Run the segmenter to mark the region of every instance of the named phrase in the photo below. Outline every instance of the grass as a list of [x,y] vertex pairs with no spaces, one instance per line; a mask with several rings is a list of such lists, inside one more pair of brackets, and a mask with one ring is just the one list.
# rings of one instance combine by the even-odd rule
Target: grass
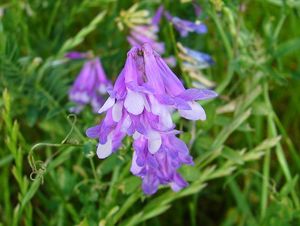
[[[180,171],[189,182],[189,186],[176,194],[168,188],[161,188],[158,193],[150,197],[144,196],[140,188],[141,181],[129,173],[131,154],[130,139],[126,139],[120,151],[105,160],[100,160],[94,155],[96,142],[87,138],[84,133],[85,129],[99,121],[102,116],[94,115],[89,107],[77,116],[69,114],[68,90],[83,62],[66,63],[62,55],[71,50],[92,51],[100,56],[105,70],[113,81],[122,68],[129,46],[126,40],[127,29],[121,31],[117,29],[116,20],[121,10],[127,9],[135,2],[139,2],[139,8],[148,10],[153,14],[161,1],[118,1],[114,0],[74,1],[27,1],[13,0],[0,2],[0,43],[0,91],[2,95],[0,102],[1,115],[0,120],[0,225],[102,225],[175,225],[219,225],[223,226],[240,225],[286,226],[300,224],[300,203],[298,173],[300,169],[299,149],[300,145],[300,79],[300,32],[298,28],[300,17],[300,4],[295,0],[283,1],[279,0],[229,1],[214,0],[198,2],[203,10],[201,17],[210,29],[206,35],[192,34],[182,39],[165,20],[161,25],[160,40],[165,42],[168,54],[178,54],[177,41],[189,47],[209,53],[215,60],[215,65],[204,71],[205,76],[217,84],[215,89],[220,95],[218,99],[203,103],[209,118],[205,122],[187,123],[177,120],[183,131],[181,138],[188,144],[193,137],[190,150],[195,160],[195,167],[184,166]],[[167,0],[162,2],[173,14],[183,18],[194,20],[191,3],[173,3]],[[182,69],[180,64],[173,70],[189,85],[191,78]]]

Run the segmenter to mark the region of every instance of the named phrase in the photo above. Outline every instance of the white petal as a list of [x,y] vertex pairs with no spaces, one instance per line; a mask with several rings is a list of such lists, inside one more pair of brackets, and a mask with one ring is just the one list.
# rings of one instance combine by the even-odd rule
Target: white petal
[[115,102],[115,98],[113,98],[109,97],[103,105],[98,112],[100,114],[103,112],[107,111],[109,109],[113,106]]
[[85,103],[89,101],[90,97],[86,94],[88,93],[82,92],[75,92],[77,93],[73,93],[69,96],[74,100],[77,101],[81,101]]
[[133,135],[133,139],[135,140],[139,138],[141,135],[139,132],[135,131]]
[[115,122],[119,122],[121,120],[122,116],[123,103],[120,101],[116,103],[115,103],[112,109],[112,118]]
[[134,175],[138,174],[142,169],[142,167],[138,166],[137,162],[136,164],[137,157],[136,153],[134,150],[133,155],[132,162],[130,170]]
[[161,147],[162,141],[161,137],[159,132],[154,131],[150,131],[150,133],[149,131],[147,135],[148,137],[148,149],[150,153],[155,154],[159,149]]
[[148,101],[145,95],[143,95],[145,109],[149,112],[151,111],[151,109],[149,105]]
[[153,95],[149,95],[149,97],[151,104],[151,110],[153,114],[158,115],[160,114],[161,108],[162,106],[161,105]]
[[201,105],[194,101],[192,102],[189,103],[189,104],[192,109],[190,110],[180,110],[178,111],[181,116],[187,119],[192,120],[206,120],[206,115],[204,110]]
[[124,103],[124,107],[126,108],[128,112],[134,115],[138,115],[142,113],[144,109],[144,99],[142,95],[140,93],[131,91],[132,90],[128,90],[128,92]]
[[151,104],[151,112],[156,115],[158,115],[161,123],[167,128],[171,128],[173,125],[172,119],[171,116],[171,112],[168,107],[165,106],[159,103],[157,99],[152,95],[149,95],[149,97]]
[[89,95],[88,97],[87,93],[83,92],[85,93],[78,93],[78,100],[79,100],[83,102],[88,102],[89,100]]
[[127,133],[127,129],[131,126],[131,122],[132,123],[130,118],[129,115],[127,115],[123,122],[121,126],[121,131],[125,133],[126,131]]
[[98,89],[99,93],[102,94],[106,94],[107,90],[107,86],[104,84],[100,84],[99,88]]
[[160,122],[167,128],[171,128],[173,127],[173,123],[172,119],[171,114],[168,109],[164,108],[162,108],[160,115]]
[[98,158],[103,159],[109,156],[112,152],[112,140],[109,136],[108,139],[106,143],[104,144],[100,144],[99,142],[97,149],[97,154]]

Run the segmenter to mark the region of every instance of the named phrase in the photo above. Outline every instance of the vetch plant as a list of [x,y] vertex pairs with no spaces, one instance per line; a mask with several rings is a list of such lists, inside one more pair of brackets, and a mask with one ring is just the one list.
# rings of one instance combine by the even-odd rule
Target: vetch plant
[[[64,1],[42,0],[24,4],[20,1],[8,1],[0,5],[0,91],[4,95],[0,100],[0,225],[18,226],[47,225],[94,225],[147,226],[178,225],[269,226],[300,225],[299,211],[300,207],[299,184],[300,158],[299,153],[300,141],[299,124],[300,104],[299,79],[299,49],[300,45],[298,23],[299,5],[296,0],[284,1],[237,1],[210,0],[206,1],[185,0],[175,1],[72,1],[72,5]],[[70,113],[69,89],[85,63],[99,55],[109,79],[115,82],[125,64],[126,54],[131,47],[137,48],[131,52],[118,87],[108,89],[113,105],[100,115],[93,114],[90,101],[86,104],[79,116]],[[185,88],[215,89],[220,98],[200,102],[207,116],[206,121],[189,121],[181,116],[177,109],[179,93],[169,88],[177,87],[158,59],[157,54],[170,66],[165,58],[174,55],[176,59],[176,66],[173,71],[184,84]],[[200,19],[207,27],[209,34],[199,34],[189,29],[187,37],[182,37],[175,26],[175,22],[164,17],[167,10],[172,16],[192,22]],[[102,159],[95,157],[99,135],[106,137],[108,142],[100,141],[99,154],[104,155],[111,145],[113,149],[109,157]],[[86,53],[70,52],[68,56],[79,60],[61,59],[69,51],[90,49],[102,54],[91,56]],[[85,136],[85,129],[95,124],[100,124],[94,140]],[[149,63],[145,41],[154,49],[153,60]],[[141,112],[134,115],[130,104],[142,105]],[[128,39],[129,34],[138,43],[128,48]],[[166,52],[159,52],[154,43],[163,43]],[[142,102],[126,100],[133,96],[142,97]],[[163,94],[169,98],[167,103],[160,101]],[[119,145],[115,143],[119,132],[122,136]],[[149,194],[158,190],[153,196],[145,195],[141,186]],[[152,79],[158,80],[158,85],[153,85]],[[27,15],[29,6],[33,16]]]
[[192,158],[185,143],[176,137],[176,134],[181,133],[176,129],[172,119],[172,114],[176,109],[182,117],[191,120],[206,120],[206,115],[204,109],[195,101],[209,99],[218,96],[214,91],[203,89],[185,89],[182,83],[162,59],[159,54],[154,51],[150,44],[146,43],[139,47],[134,47],[128,52],[126,62],[124,67],[116,81],[113,89],[109,90],[110,96],[98,112],[107,114],[100,124],[87,130],[87,135],[91,138],[99,138],[99,143],[97,149],[97,154],[100,159],[106,158],[114,152],[122,145],[122,140],[126,135],[134,137],[133,146],[134,151],[132,159],[131,172],[143,180],[142,187],[145,194],[154,194],[157,190],[159,185],[170,185],[175,192],[187,186],[187,183],[176,170],[183,164],[193,165]]

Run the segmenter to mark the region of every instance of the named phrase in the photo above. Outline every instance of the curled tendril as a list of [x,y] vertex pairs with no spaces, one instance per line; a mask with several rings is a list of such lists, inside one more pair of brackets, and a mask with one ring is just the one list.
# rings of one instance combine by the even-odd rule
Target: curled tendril
[[46,171],[47,165],[47,164],[42,161],[38,160],[39,161],[34,162],[34,165],[36,169],[32,169],[32,172],[30,174],[30,179],[34,181],[35,180],[40,178],[41,180],[42,185],[44,181],[44,177],[43,176]]
[[59,147],[57,148],[64,146],[82,146],[78,144],[78,142],[71,143],[67,143],[68,140],[73,132],[77,119],[76,115],[74,114],[69,114],[67,118],[69,121],[71,125],[71,129],[70,130],[66,136],[62,141],[63,142],[55,144],[51,143],[38,143],[33,146],[29,152],[28,157],[28,161],[32,171],[30,175],[30,179],[33,180],[40,179],[42,184],[44,180],[44,179],[43,175],[46,173],[47,167],[49,163],[60,151],[56,152],[52,155],[44,162],[40,160],[35,161],[34,156],[34,150],[39,148],[42,147]]

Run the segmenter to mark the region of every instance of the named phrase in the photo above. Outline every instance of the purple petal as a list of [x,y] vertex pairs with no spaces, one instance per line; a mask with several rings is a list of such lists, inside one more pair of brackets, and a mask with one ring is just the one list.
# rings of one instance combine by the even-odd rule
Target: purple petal
[[172,96],[174,96],[179,95],[183,90],[184,92],[184,87],[180,80],[178,78],[170,69],[164,61],[159,57],[156,58],[156,59],[158,67],[159,67],[159,73],[160,75],[163,79],[163,83],[168,94]]
[[152,24],[154,25],[158,25],[160,23],[162,15],[164,10],[164,6],[162,4],[157,10],[153,18],[152,19]]
[[107,82],[106,75],[104,71],[103,67],[99,58],[95,58],[93,61],[95,65],[95,68],[98,80],[100,82],[106,83]]
[[157,190],[158,189],[159,181],[152,173],[148,173],[143,180],[142,187],[143,190],[145,194],[150,195],[154,194]]
[[127,88],[131,89],[132,91],[145,93],[148,94],[154,93],[156,91],[153,88],[146,84],[142,85],[144,86],[139,86],[132,82],[130,82],[126,84]]
[[200,100],[204,100],[214,98],[218,96],[219,95],[215,92],[211,90],[205,89],[200,89],[193,88],[183,91],[180,95],[176,96],[179,97],[187,101]]
[[196,60],[200,63],[207,63],[209,65],[213,64],[214,62],[210,55],[194,50],[186,47],[183,48],[186,50],[186,54]]
[[188,102],[178,97],[177,97],[175,98],[174,99],[175,103],[175,107],[178,109],[185,110],[191,110],[191,106],[187,103]]
[[137,63],[133,56],[135,55],[138,50],[137,51],[137,47],[134,47],[128,52],[127,57],[128,55],[124,68],[124,74],[125,82],[126,84],[131,82],[135,84],[136,86],[138,83],[138,79],[139,75],[138,74]]
[[100,131],[100,125],[98,125],[87,129],[86,131],[86,135],[90,138],[93,138],[94,139],[99,137]]
[[165,87],[164,89],[164,84],[162,78],[159,76],[153,76],[158,73],[159,73],[159,68],[155,58],[153,54],[153,50],[149,44],[145,43],[142,48],[143,48],[144,56],[145,70],[145,74],[147,78],[147,81],[152,88],[155,89],[157,94],[158,94],[164,93]]
[[195,2],[193,2],[194,10],[197,17],[199,17],[202,13],[202,8]]
[[114,95],[112,96],[111,94],[111,97],[114,97],[118,99],[124,99],[126,95],[127,92],[125,84],[125,78],[124,73],[125,75],[125,70],[123,69],[119,75],[114,85],[114,87],[112,92]]
[[74,52],[69,52],[65,54],[65,57],[71,59],[81,59],[86,58],[87,54],[85,53],[84,53],[73,51]]
[[188,184],[183,178],[182,178],[180,174],[176,173],[173,178],[173,181],[174,182],[170,183],[172,190],[174,190],[176,192],[180,191],[183,188],[189,185]]
[[156,95],[156,97],[161,104],[169,105],[173,105],[175,103],[174,100],[174,99],[167,95],[161,94],[163,95]]

